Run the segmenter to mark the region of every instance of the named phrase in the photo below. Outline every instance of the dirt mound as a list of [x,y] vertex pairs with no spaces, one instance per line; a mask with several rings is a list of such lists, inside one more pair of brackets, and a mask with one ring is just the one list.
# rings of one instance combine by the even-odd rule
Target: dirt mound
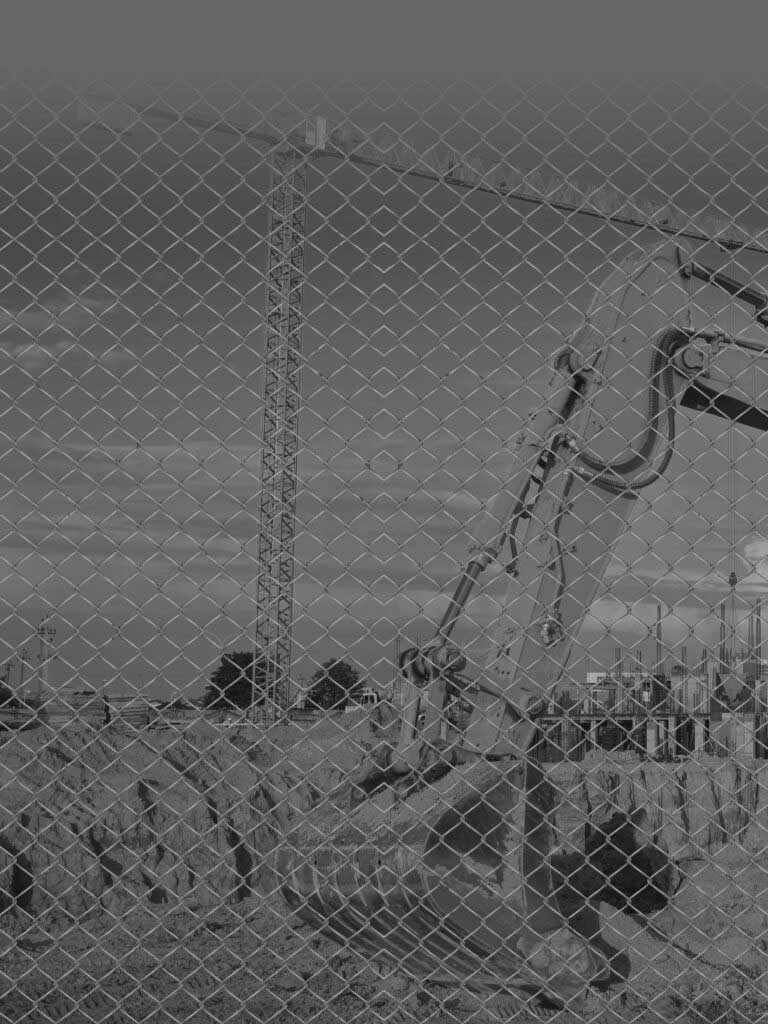
[[623,760],[607,754],[575,763],[563,763],[547,767],[547,776],[558,798],[552,822],[557,843],[583,850],[589,825],[594,827],[618,812],[625,812],[643,820],[646,836],[676,860],[706,855],[735,840],[756,851],[764,849],[768,825],[768,762],[697,757],[678,762],[654,762],[635,758]]
[[[61,913],[79,916],[95,908],[112,909],[141,901],[206,905],[274,891],[279,881],[270,875],[265,855],[358,765],[363,750],[377,741],[376,723],[366,716],[342,716],[262,731],[219,727],[201,720],[181,730],[71,727],[58,733],[48,728],[14,735],[4,742],[0,778],[0,908],[36,915]],[[558,854],[586,849],[589,831],[621,811],[645,822],[641,845],[653,845],[677,861],[711,853],[733,840],[762,851],[768,801],[768,765],[697,761],[668,765],[645,762],[615,763],[608,759],[553,766],[546,770],[557,800],[551,820]],[[422,801],[441,802],[441,784],[422,794]],[[305,818],[309,827],[316,818],[315,810]],[[383,815],[390,820],[397,808],[388,808]],[[372,804],[361,816],[377,810]]]
[[279,841],[280,821],[286,806],[310,807],[314,793],[301,770],[285,761],[274,763],[243,731],[226,733],[201,721],[180,732],[172,729],[137,732],[126,729],[78,727],[57,733],[47,729],[17,734],[3,743],[0,771],[0,907],[7,911],[51,919],[80,917],[94,910],[120,911],[138,904],[203,906],[248,898],[264,883],[263,855]]

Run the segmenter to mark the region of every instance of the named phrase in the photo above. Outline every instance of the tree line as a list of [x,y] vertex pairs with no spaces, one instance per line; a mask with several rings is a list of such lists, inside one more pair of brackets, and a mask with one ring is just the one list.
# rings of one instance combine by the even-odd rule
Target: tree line
[[[254,704],[263,705],[267,696],[269,661],[261,652],[250,650],[225,653],[213,671],[203,696],[203,708],[232,711],[245,710]],[[309,682],[303,706],[310,710],[342,710],[361,696],[363,687],[359,670],[344,659],[328,659],[315,672]],[[31,710],[36,701],[29,702],[14,692],[8,683],[8,667],[0,670],[0,708]],[[180,707],[185,701],[176,701]]]
[[[228,711],[244,710],[254,704],[262,705],[267,697],[269,661],[262,652],[250,650],[226,653],[213,671],[203,697],[203,705],[206,709]],[[347,661],[338,658],[326,660],[315,672],[310,680],[304,702],[305,710],[343,710],[349,703],[353,703],[360,697],[363,688],[359,671]]]

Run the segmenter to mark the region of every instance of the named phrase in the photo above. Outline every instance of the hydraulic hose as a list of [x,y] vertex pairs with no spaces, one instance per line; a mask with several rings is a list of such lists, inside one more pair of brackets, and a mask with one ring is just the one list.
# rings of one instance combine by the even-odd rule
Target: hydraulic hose
[[[676,436],[675,411],[674,373],[671,357],[677,348],[688,339],[682,331],[673,327],[664,331],[655,346],[650,368],[648,398],[648,425],[637,453],[619,462],[604,461],[585,451],[578,451],[578,460],[590,471],[589,482],[614,494],[636,493],[657,481],[666,471],[673,455]],[[664,455],[658,467],[642,477],[629,481],[625,474],[651,462],[657,446],[660,432],[659,425],[663,413],[660,407],[660,397],[663,393],[666,401],[667,443]],[[580,470],[579,475],[587,478],[587,472]]]

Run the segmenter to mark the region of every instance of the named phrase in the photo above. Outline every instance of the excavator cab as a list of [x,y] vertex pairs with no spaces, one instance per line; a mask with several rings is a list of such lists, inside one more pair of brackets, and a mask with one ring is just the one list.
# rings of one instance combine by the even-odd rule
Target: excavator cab
[[[272,857],[284,898],[295,913],[325,935],[426,984],[432,982],[523,1001],[537,1013],[582,1007],[590,990],[617,987],[627,978],[628,959],[602,937],[595,890],[577,886],[575,864],[556,856],[551,822],[556,793],[532,753],[540,716],[568,676],[575,636],[597,593],[615,543],[630,521],[639,495],[667,472],[675,451],[677,406],[707,412],[762,431],[768,427],[768,412],[718,388],[711,372],[715,354],[727,345],[755,355],[768,351],[764,344],[731,336],[701,317],[695,289],[712,288],[743,301],[761,328],[768,327],[768,296],[698,263],[678,243],[668,242],[635,253],[613,268],[595,294],[582,326],[554,361],[548,386],[514,443],[514,471],[482,521],[469,561],[430,644],[400,656],[405,693],[403,711],[345,784],[290,826]],[[453,631],[482,572],[492,563],[502,567],[508,580],[507,595],[495,624],[493,649],[483,669],[470,679],[466,659],[451,641]],[[651,886],[665,877],[664,853],[650,849]],[[463,717],[448,713],[458,702],[471,711]]]

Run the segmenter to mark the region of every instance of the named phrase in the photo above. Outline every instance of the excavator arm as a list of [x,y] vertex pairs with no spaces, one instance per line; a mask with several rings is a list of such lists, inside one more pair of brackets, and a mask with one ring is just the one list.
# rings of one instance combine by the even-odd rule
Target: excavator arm
[[[714,326],[696,297],[701,285],[738,297],[755,310],[755,322],[768,327],[768,296],[696,263],[679,245],[667,243],[617,264],[596,292],[583,324],[554,362],[548,386],[514,442],[511,476],[479,525],[470,559],[430,644],[409,651],[400,659],[406,690],[398,737],[351,779],[347,804],[336,795],[286,837],[274,860],[286,901],[301,917],[332,937],[415,977],[528,1000],[531,1007],[578,1009],[590,986],[606,988],[627,976],[618,954],[603,941],[594,907],[567,908],[553,883],[549,816],[554,803],[550,786],[529,752],[537,732],[537,718],[568,674],[576,636],[603,580],[613,548],[630,521],[639,496],[668,471],[676,441],[675,409],[680,404],[765,430],[768,413],[717,389],[711,376],[712,363],[724,345],[765,352],[763,345],[729,336]],[[509,585],[494,626],[492,651],[476,679],[466,680],[466,660],[451,638],[483,571],[494,563],[505,571]],[[456,728],[447,714],[448,697],[458,688],[473,709],[467,728]]]
[[[666,473],[676,440],[675,409],[678,404],[761,430],[768,429],[767,412],[708,384],[710,368],[719,350],[728,344],[763,353],[767,348],[711,328],[697,305],[691,284],[697,278],[755,307],[755,321],[768,328],[768,297],[690,259],[680,246],[669,244],[628,260],[611,273],[597,291],[582,328],[556,358],[548,390],[515,441],[516,471],[481,525],[474,552],[431,643],[423,650],[408,650],[400,659],[406,683],[405,713],[391,769],[406,773],[417,767],[447,732],[443,711],[448,686],[467,662],[449,640],[481,573],[492,563],[503,564],[509,579],[506,598],[494,628],[495,644],[472,694],[474,713],[469,728],[452,751],[453,758],[521,757],[529,748],[536,729],[535,719],[567,675],[575,638],[602,582],[612,550],[631,519],[638,496]],[[620,457],[595,451],[607,433],[620,443]]]

